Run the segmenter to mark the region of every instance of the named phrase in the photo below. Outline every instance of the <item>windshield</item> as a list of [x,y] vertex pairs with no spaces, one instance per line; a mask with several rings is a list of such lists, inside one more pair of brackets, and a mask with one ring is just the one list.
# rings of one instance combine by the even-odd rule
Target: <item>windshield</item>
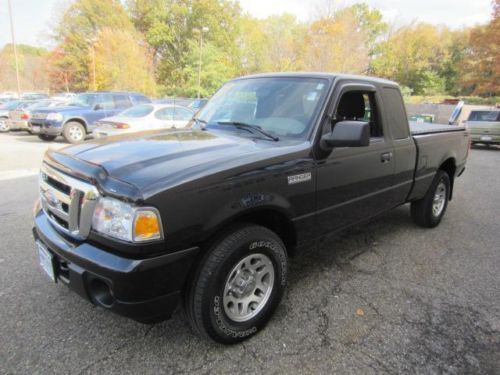
[[80,94],[73,98],[69,104],[69,105],[74,106],[78,106],[87,107],[91,105],[94,101],[95,97],[96,99],[97,94]]
[[16,101],[11,101],[6,103],[1,106],[0,107],[2,109],[10,110],[13,109],[17,108],[17,106],[22,102]]
[[36,103],[31,103],[27,108],[30,110],[46,107],[51,105],[52,101],[48,100],[42,100],[44,101],[34,102]]
[[153,111],[153,106],[149,105],[136,105],[120,113],[120,116],[135,118],[145,117]]
[[328,84],[327,80],[312,78],[276,77],[272,78],[256,78],[237,80],[228,83],[221,88],[198,114],[197,118],[208,127],[216,127],[226,123],[242,123],[259,126],[263,130],[277,137],[305,138],[317,114],[326,94]]

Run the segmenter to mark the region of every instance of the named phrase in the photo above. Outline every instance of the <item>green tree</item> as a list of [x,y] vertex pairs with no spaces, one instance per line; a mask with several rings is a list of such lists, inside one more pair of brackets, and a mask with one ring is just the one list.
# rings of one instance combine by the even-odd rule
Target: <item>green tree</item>
[[62,60],[55,60],[51,61],[58,66],[72,71],[74,78],[71,84],[70,90],[84,90],[92,87],[93,48],[99,31],[106,27],[116,29],[124,30],[132,32],[134,27],[125,9],[119,0],[76,0],[70,4],[68,8],[64,11],[56,29],[55,38],[58,43],[59,55]]
[[443,69],[443,63],[448,59],[449,51],[448,39],[444,37],[449,31],[445,28],[441,28],[428,24],[420,23],[403,27],[394,32],[388,39],[380,44],[377,50],[377,54],[371,63],[371,69],[375,75],[392,79],[414,90],[414,94],[423,94],[428,92],[439,93],[435,90],[444,90],[445,84],[444,80],[439,74]]
[[[238,22],[241,11],[237,2],[226,0],[167,0],[163,1],[155,0],[128,0],[129,11],[137,28],[144,33],[146,40],[154,50],[158,83],[163,86],[163,91],[168,94],[188,87],[193,77],[189,62],[199,41],[199,35],[194,30],[208,28],[208,32],[203,34],[204,41],[215,48],[224,56],[223,61],[233,66],[239,66],[239,56],[236,41],[238,34]],[[210,69],[209,65],[205,65],[204,69]]]

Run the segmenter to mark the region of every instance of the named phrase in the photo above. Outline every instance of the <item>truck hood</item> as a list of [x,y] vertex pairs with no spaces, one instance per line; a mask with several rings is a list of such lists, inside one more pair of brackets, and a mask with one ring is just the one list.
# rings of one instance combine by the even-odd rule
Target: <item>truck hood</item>
[[244,164],[250,165],[252,161],[260,160],[283,154],[292,144],[286,141],[274,142],[230,135],[228,131],[195,131],[187,130],[167,131],[158,131],[129,134],[90,141],[77,145],[65,148],[56,152],[103,168],[109,176],[135,186],[140,189],[146,195],[154,194],[152,186],[161,180],[161,188],[168,188],[191,180],[220,172]]

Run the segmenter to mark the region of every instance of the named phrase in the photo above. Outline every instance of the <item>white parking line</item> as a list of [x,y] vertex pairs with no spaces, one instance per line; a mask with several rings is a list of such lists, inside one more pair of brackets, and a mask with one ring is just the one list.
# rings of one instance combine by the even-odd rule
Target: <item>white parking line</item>
[[34,176],[38,174],[39,170],[38,168],[34,168],[32,169],[18,169],[14,170],[0,171],[0,181],[15,179],[32,176]]

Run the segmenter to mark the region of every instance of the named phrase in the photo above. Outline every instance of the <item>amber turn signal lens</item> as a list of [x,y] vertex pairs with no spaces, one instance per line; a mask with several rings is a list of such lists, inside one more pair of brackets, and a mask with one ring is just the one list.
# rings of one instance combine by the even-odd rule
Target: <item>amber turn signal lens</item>
[[139,241],[149,240],[156,239],[160,239],[161,237],[160,221],[157,214],[154,212],[145,210],[137,212],[135,220],[134,231],[134,240]]

